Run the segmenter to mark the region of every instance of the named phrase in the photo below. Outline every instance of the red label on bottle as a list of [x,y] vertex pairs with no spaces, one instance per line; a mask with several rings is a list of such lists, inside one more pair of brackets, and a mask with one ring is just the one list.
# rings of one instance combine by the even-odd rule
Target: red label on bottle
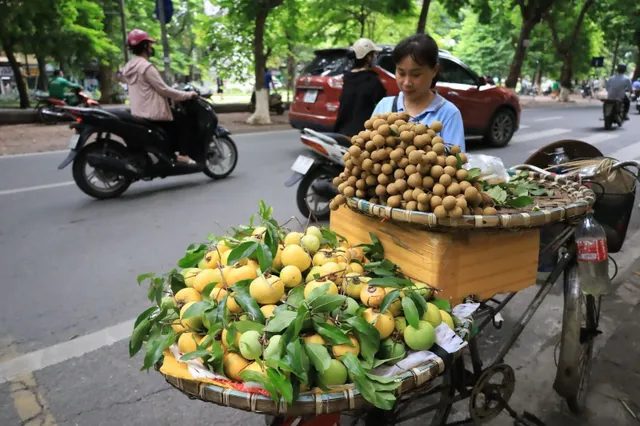
[[608,252],[606,239],[593,239],[589,240],[577,240],[577,256],[579,261],[588,262],[601,262],[608,259]]

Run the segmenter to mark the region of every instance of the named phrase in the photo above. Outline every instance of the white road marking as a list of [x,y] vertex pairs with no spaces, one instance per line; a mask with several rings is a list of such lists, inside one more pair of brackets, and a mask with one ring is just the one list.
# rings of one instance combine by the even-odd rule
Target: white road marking
[[640,157],[640,141],[633,144],[627,146],[618,150],[613,153],[608,155],[613,158],[620,160],[632,160],[636,159]]
[[516,143],[525,142],[542,138],[555,136],[566,133],[571,132],[571,129],[555,128],[534,132],[519,134],[513,137],[512,143]]
[[132,332],[135,321],[136,320],[132,319],[121,323],[78,338],[51,346],[43,349],[37,350],[2,363],[0,363],[0,384],[6,382],[19,375],[40,370],[44,368],[64,362],[72,358],[81,356],[106,346],[109,346],[130,336]]
[[609,140],[614,139],[618,137],[618,135],[611,133],[598,133],[582,138],[576,139],[593,145]]
[[532,127],[529,125],[521,125],[520,124],[519,129],[526,129]]
[[538,122],[542,122],[559,120],[563,118],[562,116],[554,116],[552,117],[547,117],[535,119],[532,121]]
[[0,190],[0,196],[33,191],[60,187],[72,185],[76,182],[73,181],[68,181],[64,182],[57,183],[27,187],[5,190]]

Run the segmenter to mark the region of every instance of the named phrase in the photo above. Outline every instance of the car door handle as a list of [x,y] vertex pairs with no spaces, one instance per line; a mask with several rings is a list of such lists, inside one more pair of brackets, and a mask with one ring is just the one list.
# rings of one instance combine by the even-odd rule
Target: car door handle
[[449,91],[449,94],[453,96],[459,96],[459,93],[455,91]]

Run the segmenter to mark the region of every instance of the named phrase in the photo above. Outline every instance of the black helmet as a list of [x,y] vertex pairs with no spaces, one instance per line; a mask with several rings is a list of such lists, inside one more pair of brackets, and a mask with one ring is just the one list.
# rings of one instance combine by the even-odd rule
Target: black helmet
[[619,63],[617,66],[617,72],[620,73],[625,73],[627,70],[627,65],[623,63]]

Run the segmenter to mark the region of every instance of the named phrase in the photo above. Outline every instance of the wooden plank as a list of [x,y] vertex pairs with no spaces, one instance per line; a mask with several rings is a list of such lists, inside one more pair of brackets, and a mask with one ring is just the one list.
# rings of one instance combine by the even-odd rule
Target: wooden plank
[[403,273],[413,279],[425,282],[442,290],[438,296],[449,299],[455,304],[462,302],[465,297],[473,294],[484,300],[500,293],[520,290],[534,284],[536,279],[539,245],[539,233],[538,229],[520,230],[455,230],[448,232],[421,229],[411,225],[372,218],[343,207],[331,213],[331,229],[344,236],[352,244],[371,243],[370,232],[374,233],[382,243],[387,258],[401,268]]

